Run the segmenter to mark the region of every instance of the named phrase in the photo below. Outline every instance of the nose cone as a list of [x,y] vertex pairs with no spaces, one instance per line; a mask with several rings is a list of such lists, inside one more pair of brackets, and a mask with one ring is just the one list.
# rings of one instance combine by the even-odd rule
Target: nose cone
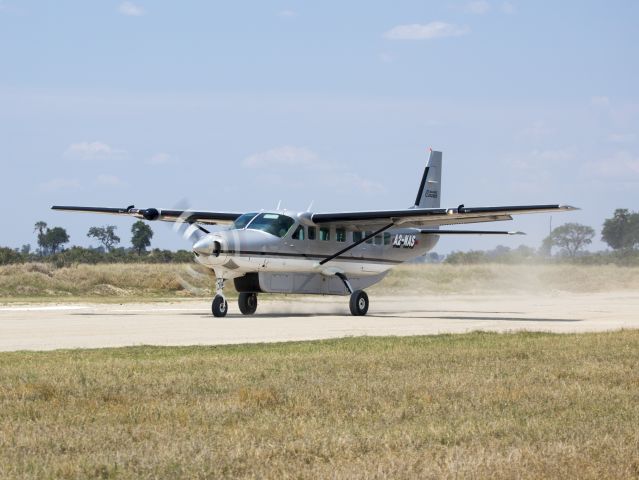
[[207,236],[197,241],[193,246],[192,249],[196,254],[201,255],[212,255],[214,248],[214,241],[211,237]]

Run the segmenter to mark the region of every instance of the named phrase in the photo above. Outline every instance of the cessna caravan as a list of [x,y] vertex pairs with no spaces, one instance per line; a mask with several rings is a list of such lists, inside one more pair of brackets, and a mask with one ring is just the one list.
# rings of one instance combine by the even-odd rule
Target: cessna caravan
[[[354,315],[366,315],[370,302],[365,289],[381,281],[391,268],[425,254],[434,247],[442,235],[510,235],[522,232],[448,229],[440,228],[453,225],[511,220],[515,214],[569,211],[577,208],[563,205],[540,205],[467,207],[462,204],[454,208],[440,208],[442,163],[442,152],[431,150],[413,205],[408,208],[395,210],[314,213],[309,211],[293,212],[287,210],[257,211],[244,213],[127,207],[115,208],[72,206],[52,206],[54,210],[124,215],[146,220],[188,223],[206,234],[191,247],[197,262],[214,271],[216,278],[216,294],[212,302],[212,314],[217,317],[224,317],[229,309],[223,288],[230,279],[238,293],[239,310],[244,315],[256,313],[259,293],[350,295],[350,312]],[[210,231],[202,225],[222,225],[222,230]]]

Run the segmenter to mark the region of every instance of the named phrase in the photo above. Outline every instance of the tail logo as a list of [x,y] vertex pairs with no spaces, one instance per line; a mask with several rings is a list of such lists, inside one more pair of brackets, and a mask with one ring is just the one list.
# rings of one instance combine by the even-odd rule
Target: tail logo
[[427,198],[438,198],[438,192],[434,190],[429,190],[428,188],[425,192],[424,197]]

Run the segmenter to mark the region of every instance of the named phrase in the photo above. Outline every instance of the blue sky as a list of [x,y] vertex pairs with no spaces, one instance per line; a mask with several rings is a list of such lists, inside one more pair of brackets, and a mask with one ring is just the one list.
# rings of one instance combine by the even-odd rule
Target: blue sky
[[[0,205],[3,222],[0,244],[16,247],[34,241],[33,224],[40,219],[67,228],[74,244],[90,245],[86,232],[91,225],[115,224],[122,239],[129,240],[130,219],[50,212],[50,204],[156,207],[188,206],[199,209],[241,211],[282,206],[304,211],[312,200],[314,211],[399,208],[412,205],[429,145],[444,152],[443,201],[445,206],[568,202],[584,210],[552,217],[554,225],[574,220],[597,228],[618,206],[639,210],[639,3],[632,1],[509,1],[283,2],[68,1],[48,2],[0,0]],[[541,214],[494,226],[527,231],[528,237],[443,239],[436,251],[492,247],[498,244],[538,246],[548,229],[549,217]],[[171,248],[188,247],[171,229],[155,222],[154,246]]]

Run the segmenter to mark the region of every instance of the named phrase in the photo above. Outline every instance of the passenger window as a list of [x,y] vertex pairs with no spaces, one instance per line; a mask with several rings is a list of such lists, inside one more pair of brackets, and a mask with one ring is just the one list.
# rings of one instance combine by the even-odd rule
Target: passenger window
[[391,241],[391,234],[387,232],[386,231],[383,235],[383,244],[386,245],[390,245]]
[[292,236],[293,239],[298,240],[304,240],[305,238],[304,231],[304,227],[301,225],[299,225],[297,229],[295,231]]
[[382,236],[383,235],[379,234],[374,237],[374,244],[377,245],[381,245],[382,243]]
[[344,228],[336,228],[336,241],[339,242],[345,242],[346,240],[346,232]]
[[315,240],[316,238],[316,228],[314,227],[308,227],[308,239],[311,240]]
[[362,232],[353,232],[353,242],[357,242],[361,241],[363,237]]
[[326,227],[320,227],[319,234],[319,239],[322,241],[326,241],[330,240],[330,229]]
[[[371,238],[368,238],[365,243],[370,244],[374,243],[373,242],[372,236]],[[365,231],[367,232],[364,232],[366,237],[370,236],[373,232],[369,231]]]

